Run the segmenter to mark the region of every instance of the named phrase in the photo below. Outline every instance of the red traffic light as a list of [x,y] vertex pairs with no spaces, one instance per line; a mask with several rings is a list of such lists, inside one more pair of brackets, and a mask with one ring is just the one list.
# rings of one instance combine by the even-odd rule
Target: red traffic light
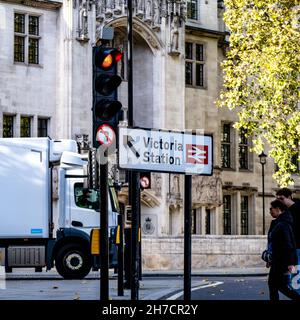
[[96,53],[95,59],[95,63],[97,67],[107,71],[108,70],[110,70],[117,62],[121,60],[122,56],[123,56],[121,52],[114,48],[108,48],[102,47],[101,50]]
[[114,58],[115,62],[119,62],[122,58],[123,54],[117,50],[116,50],[114,54]]

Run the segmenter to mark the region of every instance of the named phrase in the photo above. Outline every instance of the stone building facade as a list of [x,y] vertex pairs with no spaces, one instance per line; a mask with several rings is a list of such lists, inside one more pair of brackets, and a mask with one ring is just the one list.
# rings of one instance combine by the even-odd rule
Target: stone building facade
[[[260,264],[260,250],[265,246],[266,238],[261,236],[263,228],[262,195],[262,168],[257,155],[250,152],[251,140],[244,137],[232,127],[237,116],[231,111],[217,108],[215,104],[222,85],[222,73],[220,65],[224,58],[228,42],[228,36],[222,18],[224,10],[223,1],[215,0],[133,0],[133,8],[134,116],[134,125],[149,128],[162,128],[178,130],[194,129],[213,136],[214,172],[211,177],[193,177],[193,246],[199,250],[213,255],[221,250],[217,244],[222,242],[226,247],[225,251],[233,256],[229,259],[222,254],[211,258],[207,265],[239,265],[250,260],[252,264]],[[88,143],[92,140],[92,47],[100,44],[104,29],[110,27],[114,28],[113,46],[119,48],[126,57],[127,45],[127,0],[25,0],[0,0],[0,37],[2,44],[0,51],[0,136],[49,136],[54,139],[69,138]],[[141,196],[142,210],[143,258],[145,267],[158,268],[163,266],[153,264],[159,254],[165,266],[169,266],[178,252],[182,253],[183,233],[183,175],[152,173],[152,189],[143,191]],[[269,157],[265,166],[265,199],[266,209],[278,186],[272,178],[274,165]],[[118,69],[123,78],[118,94],[125,111],[127,107],[127,95],[126,58]],[[124,188],[119,195],[126,204],[128,191]],[[267,209],[265,213],[265,228],[268,229],[270,219]],[[252,253],[243,260],[240,256],[248,248]],[[300,192],[300,186],[295,185],[295,191]],[[208,249],[210,243],[217,243]],[[202,260],[201,267],[206,266]]]

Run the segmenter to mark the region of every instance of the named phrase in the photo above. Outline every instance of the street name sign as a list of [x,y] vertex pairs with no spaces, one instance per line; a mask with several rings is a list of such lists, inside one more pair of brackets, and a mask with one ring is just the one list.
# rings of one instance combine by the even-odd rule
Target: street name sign
[[145,171],[156,171],[174,173],[179,173],[203,175],[211,175],[213,166],[213,147],[212,136],[186,132],[137,128],[119,127],[119,167],[123,169],[127,169]]

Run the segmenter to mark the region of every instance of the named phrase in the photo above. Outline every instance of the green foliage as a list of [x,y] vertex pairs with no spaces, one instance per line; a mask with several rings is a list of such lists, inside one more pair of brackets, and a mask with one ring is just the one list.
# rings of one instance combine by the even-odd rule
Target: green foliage
[[300,81],[300,0],[225,0],[226,11],[223,17],[230,32],[229,48],[227,54],[227,58],[222,65],[224,72],[224,89],[221,93],[218,106],[237,110],[239,119],[234,126],[238,129],[245,128],[248,134],[254,137],[254,149],[258,154],[264,149],[265,143],[270,147],[269,156],[273,157],[279,169],[274,176],[280,186],[286,186],[293,183],[292,174],[296,172],[296,167],[290,160],[298,154],[300,131],[300,105],[299,101],[300,93],[299,87]]

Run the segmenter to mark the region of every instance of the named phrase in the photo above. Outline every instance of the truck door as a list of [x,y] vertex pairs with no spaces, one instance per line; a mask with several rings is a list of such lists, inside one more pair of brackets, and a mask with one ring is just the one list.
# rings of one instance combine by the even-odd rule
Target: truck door
[[71,226],[77,228],[81,229],[89,234],[92,228],[99,227],[100,222],[99,203],[99,193],[97,190],[89,189],[83,187],[83,183],[70,181],[69,186],[69,192],[70,206]]

